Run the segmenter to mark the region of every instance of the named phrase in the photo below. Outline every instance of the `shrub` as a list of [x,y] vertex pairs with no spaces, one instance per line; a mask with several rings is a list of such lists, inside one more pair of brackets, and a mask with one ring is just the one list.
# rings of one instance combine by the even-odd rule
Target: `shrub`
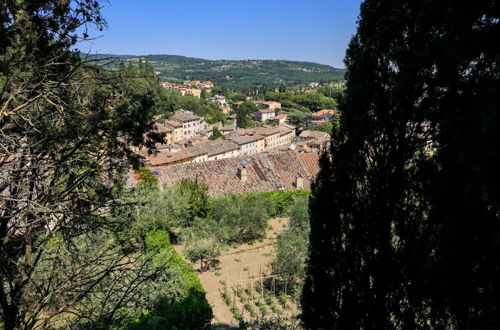
[[247,302],[249,303],[245,304],[245,308],[247,309],[250,314],[251,317],[254,318],[258,316],[257,309],[255,305],[251,302]]
[[221,198],[213,200],[211,204],[211,216],[217,223],[219,228],[223,228],[224,235],[220,239],[230,243],[242,243],[249,242],[264,236],[267,224],[267,219],[271,216],[272,204],[268,197],[262,194],[249,194],[237,196],[233,195],[228,197]]
[[230,295],[226,289],[222,292],[222,296],[224,301],[227,306],[231,306],[232,302],[231,296]]
[[142,316],[134,322],[129,328],[134,329],[209,329],[213,315],[212,310],[206,299],[205,292],[193,268],[180,257],[169,243],[168,237],[168,233],[165,232],[159,231],[148,232],[146,236],[146,246],[148,251],[155,252],[158,257],[169,257],[168,267],[174,270],[180,280],[179,282],[182,287],[180,294],[176,299],[172,301],[168,299],[160,299],[154,309],[143,312]]
[[232,306],[230,310],[233,315],[233,317],[237,320],[241,320],[243,319],[242,314],[240,310],[237,306]]
[[289,297],[283,292],[282,292],[278,295],[278,299],[283,306],[286,307],[287,303],[289,299]]

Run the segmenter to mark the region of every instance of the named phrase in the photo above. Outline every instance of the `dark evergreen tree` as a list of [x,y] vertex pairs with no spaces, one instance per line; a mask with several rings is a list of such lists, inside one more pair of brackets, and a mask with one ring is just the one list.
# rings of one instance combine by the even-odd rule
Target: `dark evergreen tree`
[[304,324],[308,329],[395,328],[452,328],[461,329],[498,328],[500,324],[498,307],[500,303],[499,272],[500,223],[499,155],[500,131],[494,126],[500,115],[498,104],[500,51],[498,47],[500,3],[493,1],[432,1],[366,0],[362,6],[358,30],[350,44],[346,59],[348,81],[343,107],[345,112],[340,129],[334,132],[331,155],[322,157],[321,171],[313,188],[311,215],[310,255],[302,301]]

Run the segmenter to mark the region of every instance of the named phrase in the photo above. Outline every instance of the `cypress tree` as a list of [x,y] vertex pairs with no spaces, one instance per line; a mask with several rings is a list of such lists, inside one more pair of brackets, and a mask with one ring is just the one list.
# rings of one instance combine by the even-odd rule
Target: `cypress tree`
[[392,328],[491,328],[499,326],[498,308],[500,293],[498,285],[500,262],[498,255],[500,238],[499,223],[500,191],[498,146],[500,133],[493,123],[500,114],[498,103],[499,81],[498,60],[499,5],[493,1],[472,2],[436,0],[431,1],[367,0],[362,5],[358,29],[349,46],[346,57],[347,87],[341,128],[334,133],[330,156],[324,156],[311,200],[310,255],[302,301],[304,325],[309,329]]

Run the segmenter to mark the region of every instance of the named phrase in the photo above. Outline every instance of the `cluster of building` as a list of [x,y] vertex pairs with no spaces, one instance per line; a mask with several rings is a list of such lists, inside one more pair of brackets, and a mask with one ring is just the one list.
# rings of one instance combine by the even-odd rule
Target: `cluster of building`
[[[168,118],[158,118],[155,127],[157,132],[163,133],[164,141],[156,145],[156,153],[150,154],[147,149],[137,151],[144,156],[144,163],[158,179],[159,184],[173,185],[186,178],[198,179],[209,187],[209,196],[218,197],[230,194],[297,189],[309,189],[311,183],[319,170],[318,160],[321,153],[329,149],[330,135],[319,131],[303,131],[297,137],[295,127],[288,124],[286,114],[276,114],[281,107],[280,103],[272,101],[258,101],[253,101],[259,108],[254,117],[256,121],[265,122],[266,125],[243,129],[238,128],[234,125],[225,125],[221,123],[209,124],[203,118],[185,110],[178,110]],[[327,109],[313,113],[313,122],[322,123],[337,115],[336,111]],[[215,95],[209,100],[231,110],[224,97]],[[224,139],[210,140],[215,127],[222,133]],[[137,177],[131,175],[131,185],[137,184]],[[237,102],[233,107],[237,107],[244,102]]]
[[[156,131],[163,134],[164,138],[163,142],[156,145],[156,152],[151,154],[145,149],[137,151],[145,157],[145,165],[150,167],[167,166],[179,164],[200,163],[204,162],[259,154],[269,152],[292,150],[299,152],[307,152],[320,153],[328,148],[329,135],[323,132],[305,131],[297,138],[295,127],[287,124],[285,120],[286,116],[275,116],[276,125],[266,125],[244,129],[238,128],[234,125],[225,125],[221,123],[209,124],[205,122],[204,118],[185,110],[177,110],[169,119],[158,118],[155,127]],[[213,134],[214,126],[224,135],[224,139],[214,140],[208,140]],[[310,132],[308,136],[305,132]]]
[[167,82],[163,82],[162,85],[165,89],[175,90],[182,95],[190,94],[198,98],[201,98],[201,89],[209,89],[214,87],[214,83],[211,81],[206,81],[202,82],[195,80],[192,81],[185,81],[183,85],[179,85],[174,83]]
[[201,98],[201,89],[183,86],[168,82],[163,82],[162,84],[163,88],[172,90],[176,90],[178,92],[182,95],[190,94],[198,98]]
[[[210,125],[205,122],[203,118],[195,115],[191,112],[183,110],[178,110],[170,118],[155,124],[157,131],[164,134],[164,141],[156,146],[157,153],[149,155],[145,150],[141,151],[145,157],[145,164],[149,166],[160,166],[189,163],[196,163],[256,154],[272,150],[278,147],[289,147],[295,135],[295,127],[285,124],[277,126],[265,126],[246,129],[239,129],[234,125],[225,126],[220,123]],[[215,126],[227,139],[210,141],[208,139],[212,134]]]
[[184,110],[177,110],[170,118],[161,122],[157,122],[155,125],[157,131],[165,135],[165,144],[172,144],[197,136],[201,132],[206,130],[209,125],[205,122],[204,118],[193,114],[192,112]]
[[189,86],[198,88],[203,89],[209,89],[214,87],[214,83],[213,82],[209,80],[205,81],[193,80],[188,80],[184,81],[184,83],[185,86]]
[[[273,101],[255,100],[254,99],[253,103],[260,108],[254,115],[254,120],[260,122],[265,122],[269,120],[273,120],[276,116],[276,112],[281,108],[281,103]],[[240,101],[233,104],[233,110],[237,109],[245,102]],[[286,115],[281,115],[278,120],[283,123],[284,123],[286,119]]]

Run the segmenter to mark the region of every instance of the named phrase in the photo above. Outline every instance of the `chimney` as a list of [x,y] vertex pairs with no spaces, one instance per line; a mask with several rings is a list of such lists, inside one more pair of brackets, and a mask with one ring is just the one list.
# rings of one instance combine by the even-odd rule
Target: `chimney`
[[243,167],[238,167],[238,175],[240,179],[241,182],[246,182],[248,178],[248,175],[247,170],[245,166],[241,166]]
[[297,189],[304,189],[304,178],[300,176],[296,178],[296,184],[295,184]]

